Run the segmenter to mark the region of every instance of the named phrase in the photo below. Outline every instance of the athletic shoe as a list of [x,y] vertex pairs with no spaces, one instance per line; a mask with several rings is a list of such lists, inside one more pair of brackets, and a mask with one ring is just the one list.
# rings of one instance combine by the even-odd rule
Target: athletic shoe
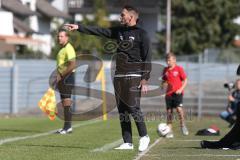
[[120,145],[120,146],[114,149],[118,150],[132,150],[134,148],[132,143],[124,143]]
[[218,142],[219,141],[206,141],[204,140],[200,142],[201,148],[215,149],[226,148],[224,147],[219,145]]
[[202,148],[207,148],[206,144],[205,146],[205,141],[204,140],[200,142],[201,149]]
[[61,129],[56,132],[56,134],[68,134],[72,133],[73,129],[71,128],[67,129],[68,130],[64,129]]
[[182,134],[186,136],[189,135],[189,132],[186,126],[185,125],[181,127],[182,133]]
[[220,141],[202,141],[200,142],[201,148],[216,149],[230,150],[228,149],[235,150],[239,150],[240,148],[240,142],[235,142],[232,144],[231,145],[221,144]]
[[148,135],[141,137],[139,141],[139,148],[138,148],[140,152],[145,151],[147,149],[150,142],[150,139]]
[[167,133],[166,138],[174,138],[174,133],[173,135],[172,129],[171,131]]

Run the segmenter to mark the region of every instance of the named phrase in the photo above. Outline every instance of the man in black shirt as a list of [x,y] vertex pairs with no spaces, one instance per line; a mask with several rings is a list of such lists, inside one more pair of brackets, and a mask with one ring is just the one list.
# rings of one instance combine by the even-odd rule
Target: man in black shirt
[[129,115],[130,114],[135,121],[138,131],[140,137],[139,144],[139,151],[143,151],[146,150],[150,142],[150,138],[147,134],[147,131],[143,115],[140,108],[140,102],[141,92],[146,94],[148,90],[147,82],[149,78],[151,67],[151,63],[150,42],[146,31],[139,27],[137,24],[139,13],[137,9],[131,6],[125,6],[122,10],[120,20],[122,25],[120,26],[109,28],[102,28],[94,26],[87,26],[72,24],[66,24],[65,26],[70,30],[77,30],[82,33],[115,39],[118,44],[125,44],[120,46],[117,50],[116,61],[116,68],[114,78],[114,82],[115,94],[120,120],[122,131],[122,135],[124,143],[115,149],[133,149],[132,138],[132,134],[131,121]]

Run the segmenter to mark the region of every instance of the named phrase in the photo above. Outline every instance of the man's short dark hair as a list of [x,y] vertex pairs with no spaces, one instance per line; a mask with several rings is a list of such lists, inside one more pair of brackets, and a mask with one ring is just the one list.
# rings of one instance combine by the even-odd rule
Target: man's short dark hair
[[126,5],[122,8],[125,9],[128,11],[133,11],[137,13],[138,14],[139,14],[139,10],[137,8],[130,5]]
[[166,59],[172,58],[170,57],[176,58],[176,55],[172,52],[170,52],[166,54]]
[[130,12],[133,12],[138,20],[139,14],[139,10],[137,8],[130,5],[126,5],[122,8],[125,9]]
[[64,28],[60,28],[58,31],[58,33],[63,32],[65,32],[66,36],[70,37],[69,36],[69,31],[68,30]]

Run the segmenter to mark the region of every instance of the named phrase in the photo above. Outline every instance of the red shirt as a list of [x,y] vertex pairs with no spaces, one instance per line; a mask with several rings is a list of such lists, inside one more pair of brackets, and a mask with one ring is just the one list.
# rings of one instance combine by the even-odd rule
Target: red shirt
[[176,65],[174,68],[170,69],[169,67],[165,67],[164,71],[163,72],[163,77],[162,79],[167,82],[168,86],[167,90],[167,94],[165,95],[170,96],[174,93],[179,89],[182,87],[182,81],[186,79],[187,77],[183,68],[179,66]]

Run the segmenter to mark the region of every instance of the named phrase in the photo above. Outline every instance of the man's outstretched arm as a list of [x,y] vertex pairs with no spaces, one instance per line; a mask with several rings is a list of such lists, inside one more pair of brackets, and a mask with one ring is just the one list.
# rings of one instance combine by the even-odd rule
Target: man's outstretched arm
[[82,33],[88,34],[90,35],[94,35],[102,37],[110,38],[114,39],[116,37],[114,33],[114,28],[104,28],[96,26],[88,26],[73,24],[65,24],[64,26],[69,30],[71,31],[76,30]]

